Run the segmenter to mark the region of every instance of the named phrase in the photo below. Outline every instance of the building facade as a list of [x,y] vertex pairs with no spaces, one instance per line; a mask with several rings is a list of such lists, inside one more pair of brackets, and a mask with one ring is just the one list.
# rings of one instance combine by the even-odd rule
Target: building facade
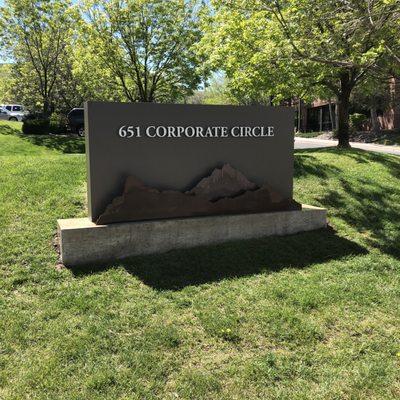
[[[301,101],[294,102],[297,111],[296,120],[296,130],[304,132],[315,131],[331,131],[335,129],[336,125],[337,108],[335,99],[327,100],[318,99],[308,104]],[[385,110],[377,109],[377,119],[381,130],[400,130],[400,80],[391,79],[388,86],[389,96],[389,105]],[[367,120],[363,125],[363,130],[370,131],[372,128],[371,118],[369,112],[364,111]]]

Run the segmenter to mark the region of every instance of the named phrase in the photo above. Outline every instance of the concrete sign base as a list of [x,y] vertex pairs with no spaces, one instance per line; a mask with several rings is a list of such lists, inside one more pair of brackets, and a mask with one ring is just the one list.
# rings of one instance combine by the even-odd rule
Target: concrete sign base
[[284,235],[313,230],[326,227],[326,209],[303,205],[301,210],[285,211],[251,214],[228,215],[158,220],[97,225],[88,218],[64,219],[58,221],[58,229],[61,258],[62,263],[67,266],[98,264],[115,261],[137,255],[165,252],[174,249],[216,244],[228,241],[256,238],[275,235]]

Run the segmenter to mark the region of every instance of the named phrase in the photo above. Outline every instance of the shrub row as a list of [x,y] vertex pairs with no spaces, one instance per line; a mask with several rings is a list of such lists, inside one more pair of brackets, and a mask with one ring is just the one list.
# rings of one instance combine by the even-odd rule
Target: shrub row
[[23,123],[22,132],[27,135],[45,135],[50,133],[53,134],[62,134],[66,132],[66,122],[65,117],[58,114],[52,114],[50,118],[46,118],[39,115],[32,118],[26,119]]

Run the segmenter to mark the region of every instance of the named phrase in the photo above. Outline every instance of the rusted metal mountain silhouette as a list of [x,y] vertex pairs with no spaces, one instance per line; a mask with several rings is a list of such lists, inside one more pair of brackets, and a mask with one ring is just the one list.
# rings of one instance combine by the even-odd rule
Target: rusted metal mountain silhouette
[[293,200],[284,198],[266,185],[260,187],[250,181],[240,172],[227,163],[222,168],[213,170],[210,176],[204,178],[194,187],[185,193],[171,190],[159,190],[145,185],[141,180],[134,176],[128,177],[125,183],[123,194],[113,200],[95,223],[100,224],[156,219],[226,214],[256,213],[261,212],[291,210],[301,209],[301,205]]
[[203,178],[196,186],[186,193],[206,198],[207,200],[214,201],[226,197],[232,197],[245,192],[245,191],[258,189],[258,187],[255,183],[251,182],[239,171],[235,169],[229,164],[225,164],[221,169],[215,168],[210,176]]

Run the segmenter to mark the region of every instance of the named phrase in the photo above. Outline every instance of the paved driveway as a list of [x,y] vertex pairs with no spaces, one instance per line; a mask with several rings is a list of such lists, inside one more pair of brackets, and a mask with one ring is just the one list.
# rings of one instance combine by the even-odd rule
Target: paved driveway
[[[337,146],[337,141],[331,140],[326,140],[311,138],[303,138],[295,137],[295,149],[306,149],[326,147],[332,147]],[[400,156],[400,146],[391,146],[372,144],[360,143],[352,142],[350,143],[353,148],[363,149],[364,150],[396,155]]]

